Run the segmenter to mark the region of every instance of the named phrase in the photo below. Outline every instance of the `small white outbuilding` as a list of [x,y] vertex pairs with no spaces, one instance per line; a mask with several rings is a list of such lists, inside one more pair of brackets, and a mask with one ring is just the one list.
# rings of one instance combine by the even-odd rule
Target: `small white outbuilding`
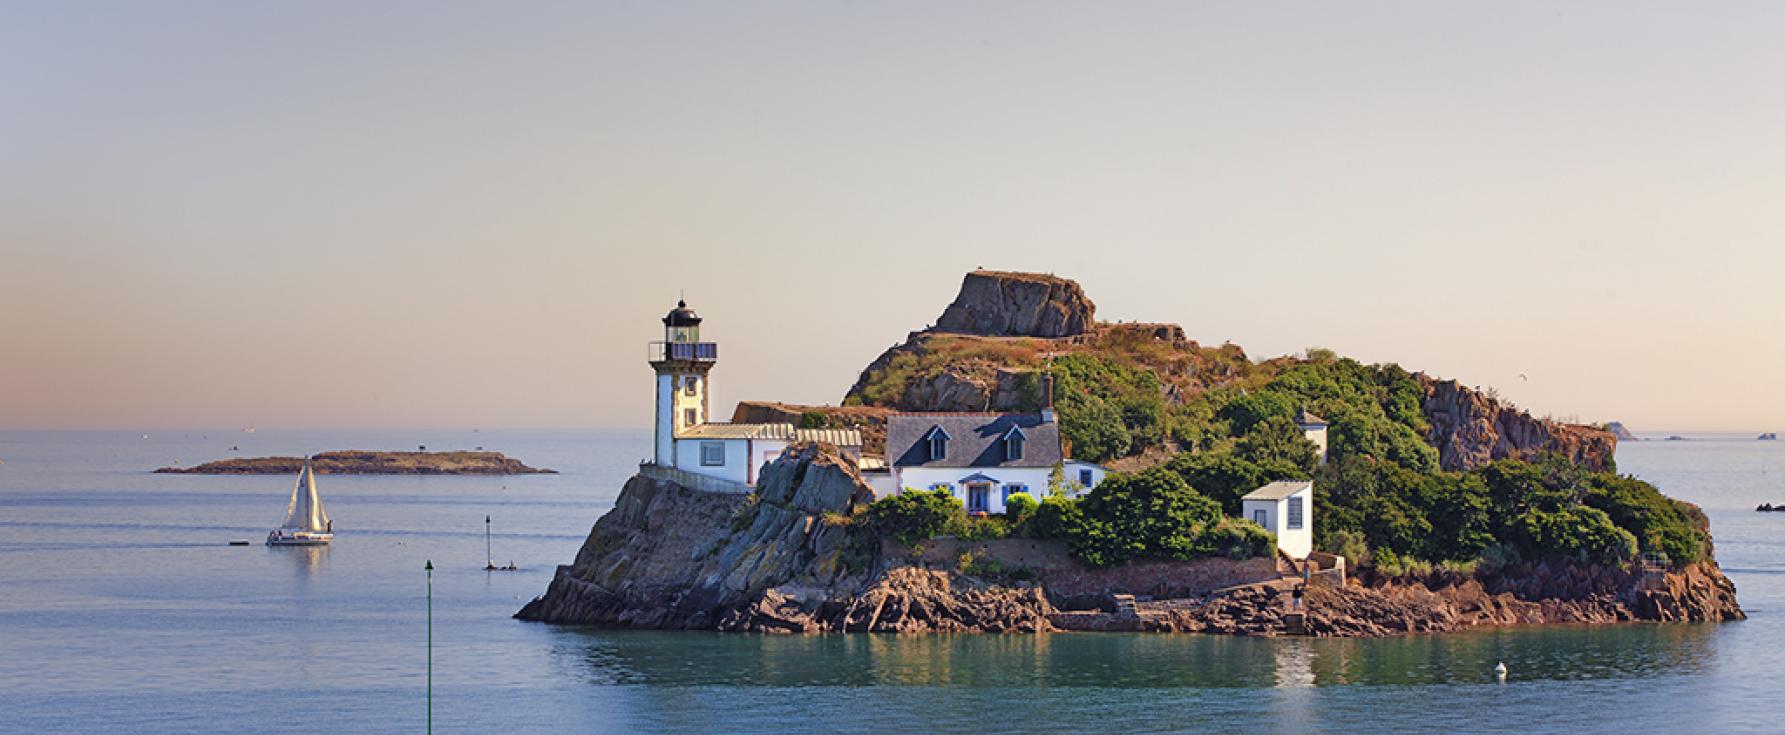
[[1313,482],[1309,480],[1272,482],[1241,497],[1244,517],[1255,522],[1276,536],[1278,548],[1292,558],[1303,559],[1312,551],[1312,516]]

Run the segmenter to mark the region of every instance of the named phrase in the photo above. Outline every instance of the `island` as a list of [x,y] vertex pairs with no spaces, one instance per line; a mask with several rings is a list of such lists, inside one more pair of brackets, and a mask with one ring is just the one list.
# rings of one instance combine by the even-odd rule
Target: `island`
[[[556,474],[555,470],[532,467],[498,452],[489,451],[395,452],[352,450],[322,452],[311,457],[313,470],[318,474],[412,475],[493,475]],[[306,461],[301,457],[275,456],[221,460],[190,467],[161,467],[155,473],[235,475],[296,474]]]
[[758,401],[741,403],[729,422],[708,421],[704,411],[718,349],[699,340],[700,317],[684,303],[664,317],[665,339],[650,352],[659,395],[655,457],[642,462],[572,560],[515,617],[544,623],[630,628],[781,633],[1143,631],[1251,635],[1380,636],[1504,625],[1737,620],[1746,617],[1714,557],[1708,519],[1701,510],[1615,468],[1616,434],[1601,427],[1542,419],[1487,391],[1388,364],[1364,364],[1321,348],[1255,362],[1237,345],[1202,346],[1176,324],[1101,321],[1077,282],[1047,274],[973,271],[939,319],[871,361],[837,407]]
[[1766,432],[1759,435],[1756,439],[1763,441],[1774,441],[1778,440],[1778,436],[1776,432]]

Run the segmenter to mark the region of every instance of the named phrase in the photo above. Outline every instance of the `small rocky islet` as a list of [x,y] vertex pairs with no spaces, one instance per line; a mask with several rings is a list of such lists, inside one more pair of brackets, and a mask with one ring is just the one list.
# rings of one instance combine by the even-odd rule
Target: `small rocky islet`
[[[497,475],[556,474],[555,470],[531,467],[518,460],[495,451],[451,451],[431,452],[342,450],[323,452],[309,457],[316,474],[357,475]],[[274,456],[221,460],[188,467],[161,467],[154,472],[169,474],[249,475],[272,475],[295,474],[301,470],[305,461],[304,457]]]
[[[1141,631],[1258,635],[1375,636],[1460,630],[1480,626],[1639,621],[1719,621],[1744,619],[1733,583],[1719,570],[1711,550],[1708,522],[1695,506],[1661,497],[1662,511],[1685,518],[1700,551],[1684,560],[1631,550],[1609,564],[1553,553],[1460,569],[1436,565],[1348,569],[1332,555],[1138,559],[1113,566],[1088,565],[1060,540],[1019,537],[973,540],[943,536],[910,545],[875,536],[857,520],[876,497],[856,458],[825,444],[792,445],[763,468],[750,494],[706,492],[644,470],[627,481],[613,508],[597,521],[572,563],[559,566],[546,592],[517,611],[516,618],[550,623],[631,628],[785,633]],[[1021,411],[1034,404],[1033,374],[1064,356],[1085,355],[1150,372],[1163,398],[1179,407],[1207,391],[1248,388],[1316,356],[1251,362],[1236,345],[1202,348],[1174,324],[1098,322],[1078,283],[1048,275],[974,271],[935,326],[912,334],[865,368],[841,407],[741,402],[733,419],[861,428],[864,453],[873,453],[891,411]],[[1414,372],[1400,380],[1433,472],[1469,473],[1503,462],[1553,462],[1610,477],[1618,434],[1605,428],[1540,419],[1480,389]],[[1108,462],[1113,470],[1141,472],[1197,450],[1157,439],[1145,445],[1138,439]],[[1623,483],[1620,493],[1651,492]]]

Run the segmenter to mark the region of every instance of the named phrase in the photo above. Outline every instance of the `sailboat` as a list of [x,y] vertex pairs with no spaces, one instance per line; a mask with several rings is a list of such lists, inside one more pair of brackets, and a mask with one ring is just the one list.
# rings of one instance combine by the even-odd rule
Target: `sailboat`
[[277,528],[269,532],[265,543],[270,546],[283,545],[311,546],[328,545],[333,538],[332,523],[325,510],[317,490],[310,459],[306,458],[295,485],[284,522]]

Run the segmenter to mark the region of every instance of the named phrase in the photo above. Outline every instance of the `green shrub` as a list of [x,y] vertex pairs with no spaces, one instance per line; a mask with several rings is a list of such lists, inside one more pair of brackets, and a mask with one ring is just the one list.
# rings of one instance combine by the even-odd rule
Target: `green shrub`
[[1521,527],[1535,550],[1569,556],[1580,560],[1613,563],[1626,561],[1636,556],[1638,545],[1635,536],[1615,524],[1605,512],[1591,507],[1578,506],[1554,511],[1530,510],[1520,520]]
[[869,505],[862,519],[862,525],[872,538],[892,540],[908,546],[942,534],[950,528],[963,526],[967,520],[963,504],[945,490],[919,490],[907,488],[904,492],[877,501]]
[[1035,498],[1027,493],[1012,493],[1005,501],[1005,516],[1020,522],[1034,514],[1039,505]]
[[1252,521],[1234,518],[1223,518],[1199,540],[1208,553],[1226,556],[1235,560],[1272,555],[1277,547],[1274,535]]
[[1586,504],[1603,511],[1621,528],[1631,532],[1638,540],[1642,551],[1665,553],[1670,561],[1678,565],[1702,560],[1708,545],[1707,523],[1699,509],[1691,504],[1665,497],[1654,486],[1631,477],[1621,477],[1606,473],[1592,475],[1584,500]]
[[1008,518],[1001,516],[962,516],[957,518],[946,527],[944,533],[964,540],[981,541],[1006,538],[1010,536],[1014,525]]
[[1023,526],[1029,535],[1038,538],[1069,540],[1078,535],[1085,520],[1076,500],[1060,495],[1051,495],[1041,500],[1034,514]]
[[1478,559],[1477,570],[1487,574],[1495,574],[1518,564],[1522,561],[1522,556],[1517,547],[1510,544],[1497,543],[1486,547],[1482,550]]
[[1336,531],[1326,536],[1325,541],[1319,548],[1324,551],[1344,557],[1350,567],[1370,566],[1371,558],[1363,533],[1355,531]]

